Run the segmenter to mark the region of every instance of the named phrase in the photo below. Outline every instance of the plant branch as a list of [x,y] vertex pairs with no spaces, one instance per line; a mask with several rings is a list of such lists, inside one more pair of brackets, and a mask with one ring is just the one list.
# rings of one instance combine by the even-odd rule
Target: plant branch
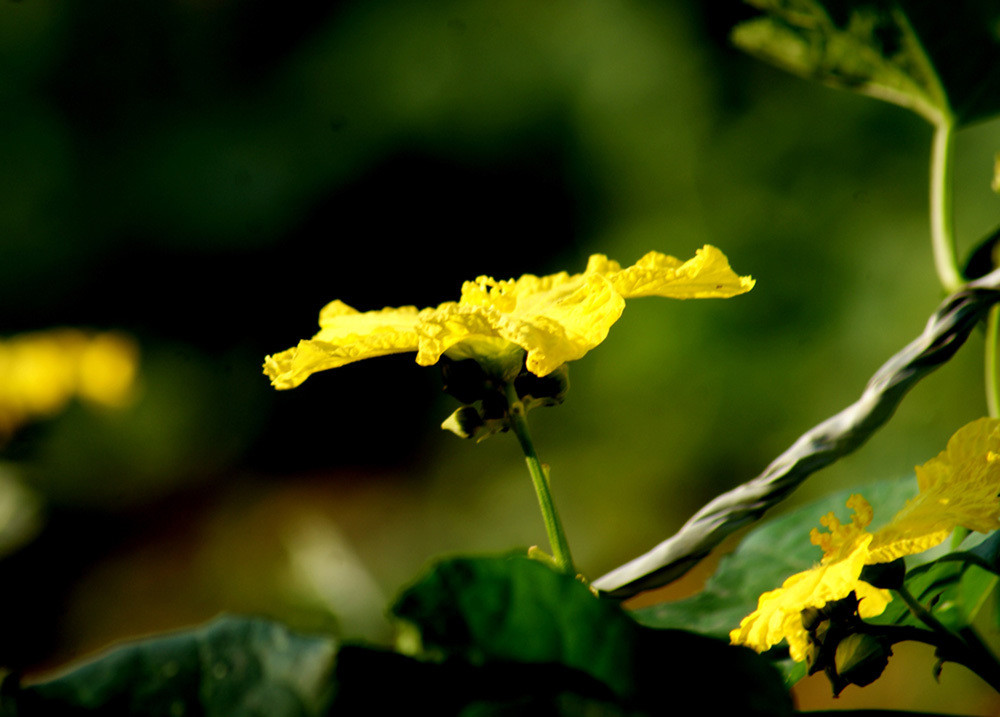
[[[916,628],[909,628],[917,631],[914,637],[903,637],[902,639],[917,640],[935,646],[937,656],[943,661],[955,662],[968,668],[1000,693],[1000,664],[971,628],[967,628],[957,633],[945,626],[902,585],[892,590],[903,599],[911,613],[919,620],[929,627],[929,631]],[[895,626],[894,630],[903,629]]]
[[949,293],[957,291],[964,282],[957,263],[957,253],[954,232],[952,163],[952,153],[954,142],[954,127],[950,121],[941,121],[936,127],[932,144],[930,170],[930,222],[933,253],[936,270],[943,288]]

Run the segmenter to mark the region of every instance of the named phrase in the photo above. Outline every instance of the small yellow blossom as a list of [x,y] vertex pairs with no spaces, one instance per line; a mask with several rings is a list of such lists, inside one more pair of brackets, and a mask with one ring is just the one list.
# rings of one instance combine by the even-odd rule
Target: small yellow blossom
[[801,614],[804,608],[821,608],[829,602],[846,598],[853,590],[860,601],[858,611],[862,619],[882,614],[891,597],[889,591],[878,589],[859,578],[865,565],[890,562],[900,557],[922,552],[941,543],[959,526],[982,532],[1000,529],[1000,419],[981,418],[959,429],[949,441],[946,450],[916,469],[919,492],[887,525],[873,533],[866,531],[874,515],[870,504],[861,496],[853,494],[846,504],[855,511],[849,524],[841,524],[832,512],[820,520],[829,533],[813,529],[810,538],[824,553],[819,564],[787,579],[780,588],[760,596],[757,609],[741,621],[740,627],[730,633],[731,641],[762,652],[784,640],[789,644],[791,657],[798,662],[805,659],[809,643],[808,634],[802,623]]
[[626,299],[650,296],[677,298],[726,298],[750,291],[755,280],[733,273],[723,252],[707,244],[686,262],[652,251],[627,269],[603,255],[591,255],[584,273],[571,275],[565,272],[540,277],[529,274],[515,280],[498,281],[484,276],[464,283],[459,301],[420,310],[412,306],[360,312],[340,301],[333,301],[320,312],[320,331],[311,339],[302,341],[295,347],[266,358],[264,368],[275,388],[289,390],[317,371],[336,368],[358,360],[399,353],[416,352],[416,362],[424,367],[438,362],[442,355],[455,359],[473,358],[511,380],[525,360],[528,371],[542,377],[569,361],[578,359],[602,342],[623,311]]
[[129,399],[136,375],[138,355],[137,347],[132,341],[118,334],[108,333],[93,334],[74,329],[58,329],[24,334],[0,341],[0,439],[10,435],[16,428],[29,420],[55,415],[74,397],[107,406],[120,406]]

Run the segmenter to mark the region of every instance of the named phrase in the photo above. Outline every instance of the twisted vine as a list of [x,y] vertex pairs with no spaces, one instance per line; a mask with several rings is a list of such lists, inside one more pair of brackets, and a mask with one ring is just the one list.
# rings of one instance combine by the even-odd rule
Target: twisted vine
[[998,269],[968,284],[945,299],[930,318],[919,336],[887,361],[872,377],[856,402],[806,432],[756,477],[716,497],[699,510],[672,536],[649,551],[593,581],[592,586],[606,596],[623,599],[669,583],[682,576],[734,531],[761,518],[766,511],[783,500],[813,473],[857,449],[890,418],[906,393],[923,378],[950,359],[994,304],[1000,302],[1000,273]]

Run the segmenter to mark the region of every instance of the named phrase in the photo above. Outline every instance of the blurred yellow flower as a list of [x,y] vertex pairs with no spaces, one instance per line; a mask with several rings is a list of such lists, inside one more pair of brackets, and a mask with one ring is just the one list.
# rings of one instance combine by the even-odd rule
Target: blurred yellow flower
[[859,578],[864,565],[890,562],[902,556],[919,553],[942,543],[958,525],[981,532],[990,532],[1000,527],[1000,419],[981,418],[959,429],[949,441],[945,451],[916,469],[919,492],[887,525],[873,533],[866,531],[874,515],[870,504],[861,496],[853,494],[846,504],[855,511],[849,524],[841,524],[832,512],[820,520],[829,533],[813,529],[810,538],[824,553],[819,565],[788,578],[780,588],[760,595],[757,609],[741,621],[740,627],[730,632],[731,641],[762,652],[785,639],[789,643],[791,657],[797,661],[805,659],[810,640],[800,615],[805,608],[821,608],[829,602],[846,598],[853,590],[860,601],[858,612],[862,618],[879,616],[891,599],[889,591],[878,589]]
[[138,350],[133,341],[116,333],[95,334],[73,329],[57,329],[23,334],[0,341],[0,439],[8,436],[19,426],[30,420],[55,415],[74,397],[107,406],[120,406],[129,399],[137,372]]
[[723,252],[707,244],[686,262],[654,251],[626,269],[603,255],[591,255],[584,273],[571,275],[565,272],[541,277],[528,274],[516,280],[499,281],[483,276],[463,284],[460,300],[421,310],[410,306],[361,313],[340,301],[333,301],[320,311],[320,331],[311,339],[265,359],[264,369],[276,389],[294,388],[316,371],[336,368],[358,360],[414,351],[418,365],[434,365],[444,354],[453,359],[473,358],[507,379],[514,379],[525,359],[527,369],[539,377],[547,375],[567,361],[578,359],[602,342],[624,309],[625,299],[652,296],[675,298],[726,298],[750,291],[755,280],[733,273]]

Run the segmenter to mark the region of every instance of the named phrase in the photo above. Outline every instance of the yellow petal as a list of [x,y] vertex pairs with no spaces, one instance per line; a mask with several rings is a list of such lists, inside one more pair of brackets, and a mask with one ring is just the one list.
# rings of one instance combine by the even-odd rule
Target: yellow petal
[[[580,358],[605,339],[611,326],[621,315],[625,303],[605,278],[597,274],[569,275],[561,273],[543,277],[526,275],[513,282],[498,282],[482,277],[475,282],[466,282],[461,302],[449,302],[434,309],[421,312],[419,325],[420,345],[417,360],[421,365],[431,365],[456,345],[469,343],[489,347],[495,339],[519,347],[527,353],[527,369],[542,377],[568,361]],[[496,350],[503,350],[504,343],[494,344]]]
[[985,474],[987,467],[986,457],[991,453],[1000,452],[1000,419],[984,417],[971,422],[958,430],[949,440],[945,450],[916,469],[919,490],[923,492],[945,483],[982,484],[983,480],[990,480]]
[[990,532],[1000,527],[1000,420],[983,417],[965,426],[952,435],[944,452],[915,469],[920,491],[885,527],[876,532],[872,547],[873,561],[886,562],[902,555],[919,553],[943,542],[957,526],[981,532]]
[[685,262],[657,252],[650,252],[629,268],[608,274],[615,288],[625,299],[652,296],[684,299],[691,298],[726,298],[747,292],[754,286],[754,280],[749,276],[738,276],[732,270],[725,255],[712,245],[706,245],[697,251],[696,256]]
[[339,367],[363,359],[417,350],[418,336],[415,329],[418,313],[415,307],[388,308],[362,313],[337,300],[325,306],[320,315],[321,330],[311,339],[300,341],[297,346],[266,358],[264,368],[274,387],[280,389],[293,388],[317,371]]
[[822,563],[810,569],[791,576],[777,589],[760,595],[757,609],[741,621],[740,627],[730,632],[731,643],[746,645],[761,653],[785,639],[789,643],[791,657],[797,661],[804,661],[808,644],[808,634],[802,624],[801,613],[806,607],[821,608],[829,602],[846,598],[853,590],[860,600],[859,613],[862,617],[872,617],[882,613],[891,598],[889,591],[877,589],[858,578],[868,556],[868,548],[872,535],[861,535],[842,559]]
[[516,280],[499,281],[483,276],[463,284],[460,300],[418,311],[413,307],[362,313],[336,300],[321,311],[321,332],[293,348],[266,358],[265,371],[276,388],[292,388],[316,371],[338,367],[356,360],[405,351],[416,351],[419,365],[434,365],[445,352],[452,357],[472,358],[499,368],[502,376],[519,371],[523,356],[528,370],[543,377],[568,361],[578,359],[602,342],[623,311],[626,298],[645,296],[692,298],[732,296],[750,290],[754,280],[733,274],[723,253],[707,245],[686,262],[652,251],[627,270],[603,255],[591,255],[585,273],[572,275],[562,272],[547,276],[525,275]]
[[846,505],[854,511],[849,524],[843,525],[832,511],[820,519],[821,524],[828,528],[829,533],[823,533],[814,527],[810,534],[811,542],[821,548],[827,561],[837,559],[852,551],[860,536],[868,533],[865,529],[871,522],[873,518],[873,511],[868,501],[858,494],[854,494],[848,498]]
[[528,300],[520,302],[520,311],[511,317],[511,323],[504,327],[506,337],[524,348],[528,354],[526,364],[528,370],[543,377],[567,361],[578,359],[605,340],[611,327],[622,314],[626,303],[608,280],[598,274],[585,274],[577,280],[556,284],[541,292],[529,294]]

